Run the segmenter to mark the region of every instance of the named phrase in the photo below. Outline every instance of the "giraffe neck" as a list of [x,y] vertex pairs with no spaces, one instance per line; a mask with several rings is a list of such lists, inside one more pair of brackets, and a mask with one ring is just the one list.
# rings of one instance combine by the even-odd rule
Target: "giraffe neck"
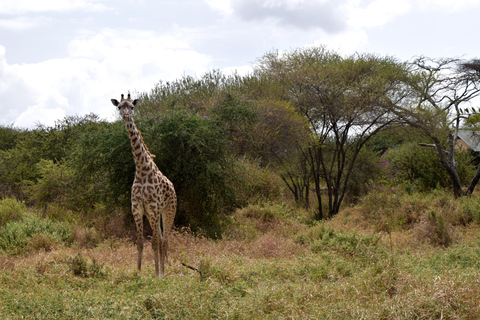
[[132,152],[135,160],[137,174],[143,171],[148,171],[152,169],[151,164],[153,161],[152,156],[149,152],[143,141],[142,137],[134,122],[130,114],[129,116],[124,119],[125,124],[130,140],[132,148]]

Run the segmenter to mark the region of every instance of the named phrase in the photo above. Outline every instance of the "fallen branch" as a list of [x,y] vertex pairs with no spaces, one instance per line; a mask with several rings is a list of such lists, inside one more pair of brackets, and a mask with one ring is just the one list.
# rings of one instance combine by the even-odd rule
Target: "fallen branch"
[[199,273],[201,277],[203,277],[203,273],[198,269],[189,265],[188,265],[183,262],[181,262],[182,265],[190,269]]

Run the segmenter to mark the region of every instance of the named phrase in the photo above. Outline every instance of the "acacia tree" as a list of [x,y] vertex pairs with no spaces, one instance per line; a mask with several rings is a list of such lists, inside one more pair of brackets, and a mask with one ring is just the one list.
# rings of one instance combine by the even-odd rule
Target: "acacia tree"
[[[384,106],[397,103],[404,98],[400,89],[403,79],[406,75],[406,67],[392,58],[381,58],[370,55],[356,55],[344,57],[320,47],[295,51],[281,55],[277,53],[266,54],[259,64],[259,69],[269,75],[271,79],[282,84],[289,100],[296,109],[308,121],[311,137],[307,146],[301,150],[313,178],[318,207],[317,218],[322,219],[338,213],[346,193],[349,180],[360,152],[365,144],[371,137],[396,120]],[[321,190],[326,189],[328,197],[328,214],[323,214]]]
[[475,67],[479,65],[475,61],[469,62],[458,59],[432,59],[421,56],[410,63],[411,76],[407,82],[410,91],[409,102],[401,107],[397,105],[393,108],[395,113],[405,122],[421,131],[434,144],[422,144],[423,146],[434,147],[437,152],[440,162],[447,172],[452,184],[455,198],[467,194],[471,194],[480,178],[480,165],[465,192],[458,173],[454,150],[460,127],[463,119],[467,119],[477,111],[472,107],[468,108],[470,102],[480,94],[479,74]]

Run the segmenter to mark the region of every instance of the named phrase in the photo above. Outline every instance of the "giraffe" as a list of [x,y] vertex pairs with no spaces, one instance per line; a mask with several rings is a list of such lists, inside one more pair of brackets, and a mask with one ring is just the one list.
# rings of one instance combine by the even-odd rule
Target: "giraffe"
[[[143,246],[143,216],[145,214],[153,230],[152,245],[155,261],[155,270],[156,276],[162,278],[164,275],[164,265],[167,252],[167,244],[168,235],[173,225],[177,204],[177,199],[173,184],[169,180],[158,168],[153,160],[154,156],[149,151],[143,140],[140,132],[136,127],[133,120],[132,113],[134,106],[139,102],[138,98],[132,101],[129,93],[126,100],[122,93],[120,103],[115,99],[111,99],[112,104],[117,107],[124,122],[129,136],[136,167],[135,178],[132,187],[131,198],[132,212],[135,221],[137,234],[137,265],[139,272],[141,269],[141,265]],[[160,271],[158,258],[160,252]]]

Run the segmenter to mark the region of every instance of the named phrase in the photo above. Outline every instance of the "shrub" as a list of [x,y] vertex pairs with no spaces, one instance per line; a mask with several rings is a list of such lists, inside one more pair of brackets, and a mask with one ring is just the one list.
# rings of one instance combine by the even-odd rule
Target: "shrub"
[[42,250],[47,252],[52,250],[59,245],[59,240],[54,236],[50,234],[37,233],[32,236],[27,242],[26,251],[30,251],[34,252]]
[[323,222],[312,227],[307,231],[296,236],[295,241],[300,244],[309,245],[312,251],[317,252],[321,251],[324,248],[329,248],[339,252],[350,255],[358,255],[367,252],[369,248],[377,245],[380,238],[380,236],[376,235],[367,236],[359,234],[355,232],[343,233],[326,226]]
[[439,245],[443,247],[447,247],[452,244],[453,240],[453,229],[450,223],[449,224],[445,217],[445,214],[441,212],[436,212],[435,210],[431,210],[427,212],[425,217],[417,228],[416,233],[417,238],[420,240],[428,239],[429,242],[435,245]]
[[462,197],[456,200],[458,205],[456,212],[456,220],[457,224],[466,225],[469,223],[473,222],[480,225],[480,202],[478,197]]
[[73,186],[74,173],[72,169],[63,164],[55,163],[51,160],[40,160],[35,166],[40,175],[40,176],[34,184],[33,181],[27,189],[27,193],[30,200],[43,208],[46,213],[48,203],[54,202],[65,206],[69,204],[73,195],[71,191]]
[[376,154],[364,147],[359,153],[356,160],[347,184],[346,203],[355,203],[369,192],[372,182],[378,179],[382,172],[382,167],[378,165],[378,158]]
[[[8,223],[0,229],[0,250],[2,250],[9,254],[18,254],[38,247],[35,242],[39,243],[41,239],[38,235],[40,234],[45,236],[42,241],[48,238],[48,242],[58,241],[60,243],[64,243],[70,240],[72,236],[72,229],[71,225],[63,222],[57,222],[50,219],[41,219],[34,216],[27,216],[20,221],[10,222]],[[35,236],[34,240],[30,239]]]
[[88,248],[92,248],[99,244],[101,240],[101,235],[97,231],[96,229],[92,227],[93,228],[76,228],[72,236],[72,240],[79,245],[79,246]]
[[20,220],[24,217],[27,210],[25,204],[15,199],[9,198],[4,199],[0,200],[0,227],[4,226],[8,223],[12,221],[16,221]]
[[[442,165],[435,149],[418,146],[418,144],[412,142],[406,143],[399,147],[391,150],[386,153],[384,157],[384,163],[389,163],[384,169],[388,174],[390,179],[395,178],[397,181],[409,183],[409,186],[416,186],[421,191],[431,190],[439,186],[446,187],[450,185],[450,179],[445,169]],[[475,173],[475,167],[472,161],[473,159],[467,151],[456,151],[457,171],[462,183],[466,184],[472,178]]]
[[103,269],[104,263],[100,264],[93,258],[91,263],[79,252],[77,255],[70,259],[69,264],[70,269],[72,273],[76,276],[86,278],[90,277],[91,278],[95,278],[102,277],[106,274]]
[[220,234],[220,227],[219,222],[220,214],[233,210],[237,204],[234,189],[231,183],[233,175],[233,160],[227,156],[225,134],[217,122],[199,117],[180,110],[175,110],[164,115],[160,122],[151,121],[140,123],[148,130],[144,130],[144,138],[152,153],[156,154],[155,162],[161,171],[173,182],[179,200],[175,219],[177,224],[188,225],[194,230],[204,229],[210,238]]
[[70,264],[70,268],[72,272],[75,276],[86,277],[87,277],[88,273],[87,265],[87,261],[80,253],[71,259]]
[[235,174],[235,180],[234,182],[238,204],[243,205],[257,203],[267,201],[273,201],[280,200],[282,196],[282,189],[283,183],[280,177],[267,167],[268,168],[262,168],[257,161],[251,161],[244,157],[236,160],[234,168]]

